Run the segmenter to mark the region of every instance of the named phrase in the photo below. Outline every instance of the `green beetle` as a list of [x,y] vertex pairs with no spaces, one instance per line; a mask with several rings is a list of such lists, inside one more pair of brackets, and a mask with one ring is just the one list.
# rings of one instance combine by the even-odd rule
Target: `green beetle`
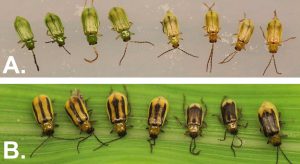
[[113,7],[109,12],[109,20],[111,21],[113,28],[112,26],[112,30],[113,30],[120,34],[116,37],[117,40],[120,36],[124,42],[127,42],[126,45],[123,56],[119,62],[119,65],[121,65],[122,61],[124,58],[125,57],[128,45],[128,42],[139,43],[146,43],[151,45],[154,46],[154,44],[148,41],[130,41],[131,39],[131,35],[134,35],[134,33],[130,32],[130,28],[133,23],[131,22],[130,22],[124,9],[120,7]]
[[[99,34],[99,29],[100,23],[96,9],[94,7],[86,7],[87,0],[85,3],[84,9],[82,13],[81,18],[84,34],[87,38],[89,45],[95,45],[97,44],[98,36],[101,36],[101,34]],[[97,60],[99,55],[99,54],[95,46],[93,46],[96,56],[94,59],[90,60],[89,60],[85,58],[84,60],[87,62],[91,63]],[[92,6],[94,1],[92,0]]]
[[60,18],[60,17],[53,13],[47,13],[44,20],[45,22],[45,24],[48,30],[47,31],[47,35],[51,37],[52,40],[45,43],[57,43],[59,47],[63,47],[67,53],[71,55],[71,53],[64,47],[65,43],[66,36],[65,38],[64,33],[64,27]]
[[14,25],[15,29],[18,34],[19,38],[20,36],[20,41],[17,43],[23,43],[22,49],[23,48],[26,46],[29,49],[27,50],[31,50],[33,55],[35,64],[38,71],[39,71],[39,66],[38,66],[35,54],[33,50],[35,47],[34,42],[37,42],[34,39],[34,35],[32,31],[31,27],[29,23],[25,18],[18,16],[17,16],[15,20]]

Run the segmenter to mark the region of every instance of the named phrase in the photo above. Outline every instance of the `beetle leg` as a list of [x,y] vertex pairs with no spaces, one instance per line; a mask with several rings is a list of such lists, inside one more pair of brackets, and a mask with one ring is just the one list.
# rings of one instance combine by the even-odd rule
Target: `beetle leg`
[[223,124],[223,122],[221,116],[222,115],[214,114],[211,116],[216,116],[221,124]]
[[122,35],[119,35],[114,39],[118,40],[121,36]]
[[280,42],[283,43],[293,39],[296,39],[296,37],[291,37],[283,41]]
[[111,135],[114,131],[114,128],[112,128],[110,132]]
[[178,117],[174,116],[174,117],[178,124],[184,128],[188,127],[182,123]]
[[25,43],[24,43],[21,48],[24,48],[25,47]]
[[164,34],[165,32],[163,22],[162,21],[160,22],[162,26],[162,30]]
[[226,139],[227,131],[225,130],[223,139],[219,139],[219,141],[225,141]]
[[20,40],[17,42],[18,44],[23,43],[23,42],[24,41]]
[[206,128],[207,128],[207,124],[204,120],[203,122],[203,126],[201,127]]
[[266,37],[264,31],[260,25],[260,29],[262,33],[264,39],[266,40]]
[[98,37],[102,37],[104,35],[101,34],[97,34]]

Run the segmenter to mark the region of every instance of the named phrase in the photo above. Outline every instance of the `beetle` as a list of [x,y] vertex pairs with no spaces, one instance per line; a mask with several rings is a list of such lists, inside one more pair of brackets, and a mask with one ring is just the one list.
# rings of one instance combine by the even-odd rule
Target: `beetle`
[[98,37],[103,36],[99,33],[99,29],[100,23],[96,9],[93,6],[94,0],[92,0],[92,7],[86,7],[87,1],[87,0],[85,2],[84,9],[81,15],[81,19],[83,28],[84,34],[86,37],[89,44],[90,45],[94,45],[94,47],[93,48],[96,55],[96,57],[95,58],[91,60],[84,58],[85,61],[91,63],[97,60],[99,56],[99,54],[95,46],[97,43]]
[[38,41],[34,40],[34,35],[31,28],[30,24],[27,19],[24,18],[20,16],[17,16],[15,20],[14,25],[16,31],[20,39],[21,40],[17,43],[23,43],[22,48],[23,48],[26,46],[28,50],[30,50],[32,53],[34,58],[34,62],[36,66],[38,72],[39,70],[39,66],[37,62],[36,56],[34,52],[35,45],[34,43]]
[[133,35],[135,34],[131,32],[130,29],[133,23],[129,21],[128,17],[125,11],[122,7],[113,7],[109,12],[108,17],[112,24],[112,30],[117,32],[119,35],[115,38],[117,39],[121,37],[124,43],[125,41],[126,43],[126,44],[124,52],[119,62],[119,65],[121,65],[124,58],[126,54],[128,45],[129,42],[136,43],[145,43],[154,46],[154,44],[148,41],[131,41],[131,35]]
[[171,51],[178,49],[188,55],[193,57],[197,58],[199,57],[187,52],[179,47],[179,41],[182,40],[184,40],[179,36],[182,34],[179,29],[179,25],[177,17],[174,14],[171,10],[168,10],[165,15],[162,21],[161,21],[163,33],[167,36],[169,41],[168,44],[171,44],[173,48],[170,49],[162,53],[158,56],[158,58]]
[[169,110],[169,104],[166,98],[165,98],[161,96],[154,98],[151,102],[148,111],[148,125],[149,137],[150,137],[147,141],[149,142],[150,146],[151,154],[153,150],[153,146],[155,146],[156,142],[155,142],[158,136],[161,131],[163,132],[162,128],[164,125],[164,124],[166,121],[167,114]]
[[[114,126],[110,133],[112,133],[114,130],[118,135],[119,137],[110,141],[111,142],[118,140],[124,137],[127,133],[127,128],[131,127],[133,126],[127,126],[127,121],[129,116],[131,112],[131,106],[128,100],[129,96],[128,95],[127,87],[124,85],[125,94],[111,90],[110,94],[107,99],[106,107],[106,111],[109,119],[110,121]],[[97,148],[93,150],[97,150],[100,146]]]
[[30,158],[33,157],[34,153],[44,144],[51,138],[53,138],[61,140],[76,140],[81,138],[68,139],[64,138],[62,138],[54,136],[54,128],[58,126],[58,125],[54,123],[54,120],[55,114],[52,106],[52,102],[50,98],[46,95],[40,95],[33,98],[32,105],[33,113],[36,121],[40,126],[42,130],[42,136],[47,136],[47,138],[39,145],[34,149],[30,156]]
[[297,37],[291,37],[287,39],[282,41],[282,34],[283,30],[282,25],[278,17],[277,18],[277,13],[275,9],[273,19],[268,23],[267,28],[267,34],[265,35],[264,31],[260,25],[260,27],[263,36],[266,42],[266,44],[268,47],[269,52],[272,54],[271,58],[263,73],[264,76],[266,72],[272,61],[273,59],[274,66],[277,74],[282,74],[277,69],[277,67],[275,59],[275,55],[277,52],[280,46],[285,42],[292,39],[294,39]]
[[78,141],[77,148],[78,153],[79,153],[79,149],[80,143],[84,141],[93,135],[96,139],[101,145],[101,147],[103,146],[107,146],[108,144],[101,141],[95,134],[95,130],[93,126],[92,125],[94,121],[92,121],[90,120],[91,110],[88,111],[87,104],[82,95],[78,89],[76,89],[72,91],[71,96],[66,102],[65,105],[65,110],[70,118],[76,127],[77,126],[80,130],[80,132],[84,132],[88,134],[88,136]]
[[277,148],[277,153],[276,164],[278,163],[278,157],[279,149],[287,161],[291,164],[292,162],[290,161],[282,150],[280,146],[281,146],[281,137],[286,135],[281,134],[281,127],[280,114],[274,104],[268,101],[264,101],[266,102],[263,102],[258,111],[258,118],[261,126],[260,131],[263,131],[264,134],[268,139],[267,145],[268,144],[270,143]]
[[183,112],[186,118],[186,120],[185,124],[181,123],[180,119],[179,118],[175,116],[175,118],[180,125],[184,128],[187,128],[187,130],[185,134],[190,136],[192,139],[190,143],[190,147],[189,149],[191,154],[195,155],[199,155],[200,151],[195,152],[196,148],[196,139],[199,135],[202,136],[202,128],[206,127],[207,126],[205,122],[204,123],[204,118],[206,115],[207,111],[207,107],[202,98],[200,103],[194,103],[190,104],[186,109],[186,97],[187,96],[183,95]]
[[[234,154],[234,158],[236,155],[234,147],[235,148],[241,148],[243,143],[242,139],[238,136],[238,128],[243,125],[240,124],[240,123],[242,116],[241,109],[238,109],[235,101],[225,96],[221,102],[220,109],[221,111],[221,115],[217,115],[219,118],[220,123],[222,123],[225,127],[224,138],[222,139],[218,139],[221,141],[225,141],[226,139],[227,132],[234,136],[233,137],[231,145],[231,150],[232,150]],[[235,146],[234,141],[236,137],[240,141],[240,145],[236,145]],[[248,126],[248,123],[242,126],[245,128]]]
[[243,49],[246,50],[245,48],[246,44],[248,44],[250,40],[254,30],[254,24],[252,20],[246,17],[246,15],[244,12],[244,17],[241,21],[240,19],[238,33],[236,34],[237,38],[237,40],[235,44],[235,51],[231,53],[221,62],[218,64],[222,64],[230,62],[235,56],[237,53]]
[[[212,46],[208,61],[207,62],[206,68],[206,72],[212,72],[212,64],[214,48],[214,44],[218,41],[216,40],[221,38],[218,36],[219,30],[220,32],[219,18],[218,13],[212,10],[213,6],[214,8],[215,3],[214,3],[210,6],[209,7],[206,3],[202,3],[208,8],[208,12],[205,15],[205,26],[203,26],[203,30],[204,28],[207,34],[204,36],[208,36],[209,40],[209,41],[212,45]],[[209,63],[210,65],[210,70],[209,67]]]
[[65,41],[66,37],[64,35],[64,27],[61,20],[59,16],[53,13],[49,13],[51,12],[47,13],[44,19],[46,27],[47,27],[47,33],[46,33],[52,40],[45,43],[57,43],[59,47],[63,47],[66,52],[70,55],[72,54],[66,49],[64,45],[65,45]]

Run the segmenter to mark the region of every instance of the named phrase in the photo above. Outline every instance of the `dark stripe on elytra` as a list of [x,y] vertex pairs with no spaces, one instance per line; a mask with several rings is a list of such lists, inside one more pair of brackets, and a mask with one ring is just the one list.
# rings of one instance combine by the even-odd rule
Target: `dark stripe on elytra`
[[152,118],[152,102],[151,102],[148,113],[148,124],[150,124],[150,121],[149,123],[151,116]]
[[83,106],[82,102],[80,98],[77,98],[77,103],[78,103],[80,108],[80,112],[84,114],[86,118],[85,120],[81,120],[84,121],[88,120],[88,117],[89,119],[88,115],[83,108]]
[[39,120],[38,115],[36,109],[34,105],[34,102],[32,102],[32,105],[35,116],[36,120],[40,125],[41,122]]
[[112,105],[113,105],[115,111],[116,119],[119,119],[119,102],[117,98],[116,100],[115,96],[112,101]]
[[107,106],[109,114],[109,116],[111,123],[113,123],[112,118],[112,113],[110,103],[110,101],[107,101]]
[[54,114],[52,113],[51,108],[50,102],[48,98],[46,98],[47,105],[47,109],[49,113],[51,118],[54,119],[52,118]]
[[[72,98],[70,98],[69,103],[69,105],[73,113],[76,117],[78,122],[80,125],[84,123],[83,122],[79,116],[77,112],[73,103],[72,102]],[[72,116],[71,119],[73,119]]]
[[42,114],[42,119],[43,123],[47,122],[44,111],[42,101],[40,100],[40,96],[38,99],[38,103],[40,108],[41,116]]
[[56,29],[56,30],[61,32],[62,33],[61,29],[55,25],[57,24],[53,23],[55,22],[55,20],[51,15],[50,18]]
[[76,122],[72,119],[72,117],[68,111],[66,107],[65,110],[66,110],[68,115],[74,124],[75,125],[77,126]]
[[123,116],[126,120],[125,106],[125,101],[123,95],[121,100],[122,104],[121,103],[122,107]]
[[166,104],[165,102],[163,109],[162,108],[161,119],[161,124],[163,124],[165,120],[164,120],[166,109]]
[[160,108],[161,108],[160,104],[156,104],[154,108],[154,119],[157,120],[158,116],[160,113]]

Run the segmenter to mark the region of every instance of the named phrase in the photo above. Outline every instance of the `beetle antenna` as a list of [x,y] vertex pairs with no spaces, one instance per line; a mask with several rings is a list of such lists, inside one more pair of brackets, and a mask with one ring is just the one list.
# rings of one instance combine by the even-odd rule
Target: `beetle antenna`
[[83,139],[85,137],[72,138],[64,138],[53,136],[51,136],[55,139],[62,140],[74,140]]
[[85,58],[84,59],[86,62],[91,63],[97,60],[99,56],[99,54],[96,48],[97,47],[93,47],[94,51],[96,55],[96,57],[94,59],[90,60],[89,60]]
[[[155,139],[151,139],[153,138],[146,140],[148,141],[150,145],[150,150],[152,154],[153,151],[153,146],[155,146],[156,142],[155,143]],[[152,143],[152,141],[153,141],[153,142]]]
[[263,73],[263,77],[264,76],[267,70],[270,65],[273,58],[273,55],[270,60]]
[[230,62],[235,56],[238,52],[239,51],[235,51],[233,52],[227,56],[224,60],[219,63],[220,64],[224,64]]
[[171,51],[175,50],[177,48],[174,48],[170,49],[164,52],[157,57],[158,58]]
[[153,46],[154,46],[154,44],[148,41],[130,41],[128,42],[137,43],[144,43],[149,44]]
[[119,62],[119,67],[122,63],[122,59],[123,60],[126,54],[128,46],[128,42],[127,41],[123,55]]
[[234,145],[233,143],[233,147],[238,148],[242,147],[243,143],[242,139],[237,135],[235,135],[234,139],[235,137],[240,141],[240,145]]
[[212,46],[208,61],[207,60],[206,72],[208,72],[209,65],[210,63],[210,72],[212,72],[212,63],[213,55],[214,47],[214,43],[212,43]]
[[79,141],[78,141],[77,145],[77,149],[78,155],[80,153],[79,148],[80,145],[82,141],[83,142],[90,137],[91,137],[92,134],[88,135],[88,136],[84,138]]
[[236,136],[235,134],[232,140],[231,147],[232,152],[233,150],[234,156],[235,158],[236,156],[236,155],[234,147],[235,147],[233,143]]
[[198,58],[199,58],[199,57],[191,54],[183,50],[184,49],[176,48],[178,49],[185,53],[186,54],[193,57]]
[[279,72],[278,71],[276,63],[274,54],[272,54],[272,56],[274,63],[275,69],[277,74],[283,74]]
[[123,138],[123,136],[121,137],[116,138],[104,143],[93,150],[94,151],[98,150],[99,149],[103,146],[107,146],[108,144]]
[[209,9],[207,10],[212,10],[212,7],[214,7],[215,3],[214,3],[210,6],[207,5],[207,3],[202,3]]
[[278,161],[278,148],[280,150],[282,154],[288,162],[288,163],[292,164],[292,162],[290,161],[282,150],[280,146],[277,146],[277,163]]
[[37,150],[45,143],[50,139],[50,136],[48,136],[43,142],[34,149],[30,156],[31,159],[32,157]]
[[95,134],[94,132],[93,135],[100,144],[101,142],[101,147],[102,145],[106,146],[109,145],[105,142],[102,142]]
[[62,46],[65,51],[70,55],[72,54],[64,47],[66,46]]
[[[199,149],[196,153],[195,151],[196,147],[196,142],[194,137],[191,141],[190,146],[190,153],[194,155],[199,155],[200,151]],[[192,147],[193,147],[193,148],[192,149]]]
[[39,67],[37,63],[36,56],[33,50],[31,50],[34,58],[34,62],[36,66],[37,70],[38,71],[39,71]]

